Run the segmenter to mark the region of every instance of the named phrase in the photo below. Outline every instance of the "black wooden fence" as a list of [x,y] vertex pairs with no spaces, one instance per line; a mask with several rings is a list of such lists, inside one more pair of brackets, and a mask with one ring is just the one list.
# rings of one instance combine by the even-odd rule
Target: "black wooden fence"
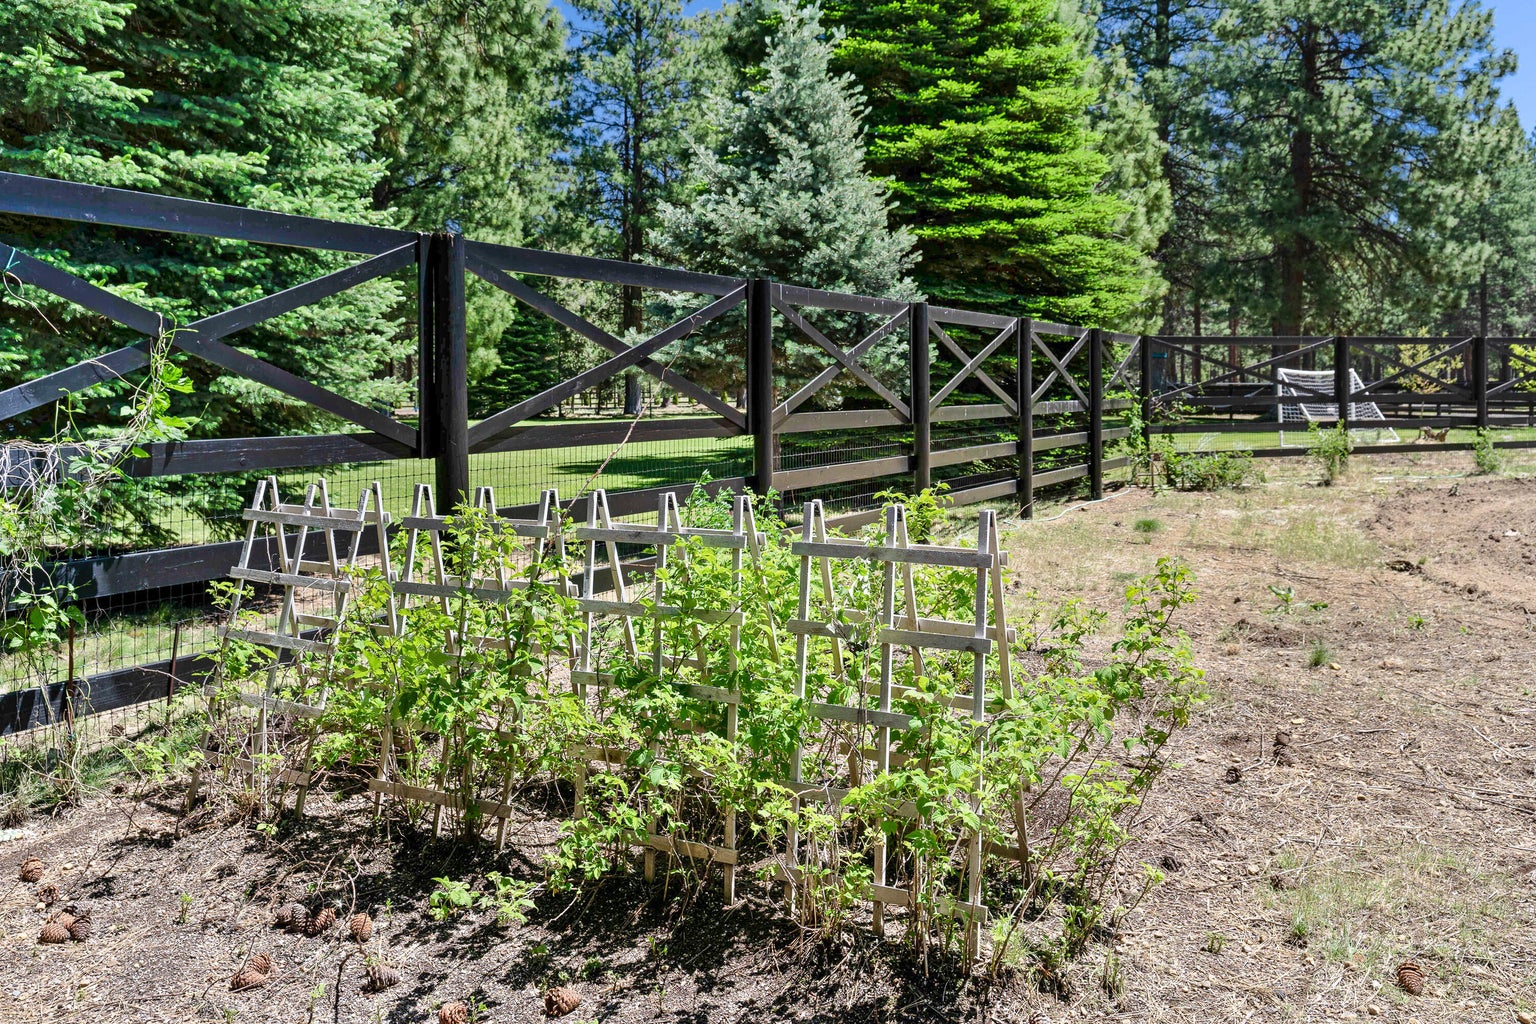
[[[1149,431],[1169,435],[1221,435],[1223,446],[1266,458],[1305,454],[1304,443],[1275,444],[1271,438],[1282,428],[1304,439],[1307,422],[1282,423],[1281,409],[1306,407],[1313,422],[1361,431],[1380,430],[1403,431],[1396,442],[1373,440],[1358,447],[1363,453],[1466,449],[1479,430],[1502,431],[1491,439],[1496,448],[1536,447],[1536,360],[1536,342],[1525,338],[1493,337],[1234,336],[1198,337],[1148,336],[1142,345],[1142,394]],[[1284,374],[1286,370],[1311,371],[1306,384]]]
[[[1138,338],[1022,318],[478,242],[454,233],[422,234],[0,173],[0,215],[134,232],[152,232],[357,255],[360,261],[231,309],[217,310],[183,324],[0,241],[8,297],[22,285],[91,311],[130,333],[121,346],[0,391],[0,421],[16,439],[18,418],[100,383],[129,378],[145,367],[157,338],[220,373],[250,380],[327,414],[341,429],[302,436],[220,437],[154,444],[123,468],[139,480],[275,473],[292,479],[351,469],[408,483],[435,479],[439,502],[488,482],[522,481],[503,504],[515,506],[546,485],[554,464],[608,490],[612,509],[620,515],[653,510],[657,491],[689,486],[697,477],[697,459],[657,470],[639,486],[603,475],[616,450],[677,443],[722,445],[709,487],[779,492],[788,510],[805,496],[825,496],[853,515],[872,505],[876,490],[916,491],[942,481],[956,502],[1013,499],[1030,516],[1036,489],[1084,480],[1096,498],[1117,461],[1109,446],[1128,432],[1104,418],[1131,404],[1105,395],[1136,388]],[[0,734],[167,697],[205,667],[207,610],[154,617],[153,606],[170,594],[194,606],[208,581],[222,578],[236,559],[237,541],[192,539],[166,548],[97,553],[63,559],[36,578],[67,586],[95,612],[101,649],[92,653],[90,630],[45,681],[23,672],[0,682]],[[238,333],[391,274],[406,285],[416,341],[414,411],[376,409],[230,344]],[[555,384],[473,422],[469,415],[468,292],[494,287],[589,345],[595,356]],[[643,374],[675,401],[672,413],[649,408],[635,418],[561,420],[549,415],[571,399],[629,374]],[[616,336],[578,301],[586,289],[644,288],[668,324],[646,338]],[[713,363],[679,354],[679,342],[713,338]],[[8,320],[25,328],[33,306],[9,301]],[[140,616],[131,630],[113,632],[126,610]],[[238,520],[236,507],[200,512]],[[582,495],[569,493],[576,516],[584,514]]]

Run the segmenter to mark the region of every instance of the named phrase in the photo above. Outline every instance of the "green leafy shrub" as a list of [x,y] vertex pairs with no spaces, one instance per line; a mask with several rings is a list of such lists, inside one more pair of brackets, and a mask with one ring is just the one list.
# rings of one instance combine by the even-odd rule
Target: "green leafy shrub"
[[1498,474],[1504,464],[1504,457],[1501,451],[1495,447],[1492,433],[1486,428],[1479,428],[1475,437],[1472,452],[1476,473],[1486,475]]
[[1202,491],[1244,487],[1264,480],[1263,473],[1255,465],[1251,453],[1235,451],[1211,452],[1178,452],[1170,448],[1162,455],[1167,483],[1179,491]]
[[[1203,679],[1173,618],[1194,596],[1187,567],[1167,559],[1128,586],[1118,619],[1075,602],[1053,608],[1034,598],[1011,643],[993,644],[985,657],[986,700],[977,706],[975,655],[965,650],[886,648],[878,634],[887,566],[865,557],[834,558],[815,585],[834,594],[839,644],[795,633],[801,564],[783,524],[764,512],[759,555],[684,535],[630,598],[646,612],[629,623],[598,617],[589,625],[563,584],[573,571],[563,551],[530,563],[488,514],[458,509],[443,540],[450,574],[465,581],[515,570],[522,586],[494,603],[468,593],[411,604],[399,630],[384,628],[392,590],[377,569],[360,572],[331,667],[302,685],[331,687],[315,750],[322,764],[374,776],[386,758],[390,779],[448,793],[447,805],[389,800],[387,812],[470,837],[484,833],[486,806],[511,802],[522,788],[558,782],[571,795],[538,884],[487,874],[488,889],[443,877],[428,903],[443,921],[476,909],[510,925],[527,918],[536,888],[571,889],[632,868],[637,847],[667,876],[701,886],[710,876],[709,858],[660,853],[657,841],[718,847],[731,839],[743,858],[776,864],[764,878],[781,887],[800,925],[816,934],[834,934],[866,911],[870,885],[880,882],[905,894],[905,939],[921,951],[952,946],[967,932],[980,864],[1015,878],[980,890],[1004,959],[1012,943],[1074,956],[1100,926],[1157,880],[1149,870],[1133,892],[1120,891],[1116,868],[1146,794],[1166,767],[1162,749],[1203,697]],[[916,565],[910,601],[923,617],[963,621],[975,614],[976,578],[971,569]],[[731,497],[696,491],[683,507],[685,523],[717,530],[730,523]],[[890,679],[890,710],[911,725],[897,729],[876,716],[820,714],[816,705],[877,711],[883,678]],[[602,674],[575,680],[568,669],[583,643]],[[931,532],[944,502],[931,494],[915,502]],[[232,644],[234,671],[264,672],[264,664]],[[867,544],[885,544],[881,526],[863,532]],[[781,870],[785,849],[795,850],[794,871]],[[1007,855],[980,858],[981,844]],[[796,643],[808,643],[802,671]]]
[[1331,485],[1346,472],[1354,447],[1354,443],[1349,431],[1340,424],[1326,429],[1313,422],[1309,427],[1307,449],[1308,456],[1316,463],[1323,474],[1323,484]]

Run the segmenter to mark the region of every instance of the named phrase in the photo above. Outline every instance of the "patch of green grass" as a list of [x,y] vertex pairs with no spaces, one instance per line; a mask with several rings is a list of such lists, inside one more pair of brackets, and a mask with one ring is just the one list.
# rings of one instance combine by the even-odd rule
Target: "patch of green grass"
[[1332,661],[1332,653],[1323,643],[1319,642],[1313,646],[1308,659],[1308,666],[1315,669],[1322,667]]
[[1133,524],[1133,530],[1138,533],[1149,535],[1163,530],[1163,524],[1160,520],[1153,518],[1139,518]]

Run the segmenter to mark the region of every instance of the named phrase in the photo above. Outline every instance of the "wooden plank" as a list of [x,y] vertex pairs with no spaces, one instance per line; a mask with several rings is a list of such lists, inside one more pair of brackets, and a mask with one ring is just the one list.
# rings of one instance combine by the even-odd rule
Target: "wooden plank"
[[[479,259],[471,252],[467,260],[468,268],[477,275],[563,326],[616,356],[628,350],[629,346],[554,300]],[[649,358],[644,358],[636,365],[645,372],[745,429],[745,415],[712,393]],[[476,425],[476,435],[470,438],[472,445],[490,443],[501,430],[514,425],[516,419],[498,415]]]
[[127,459],[121,466],[125,475],[135,478],[280,469],[328,467],[346,463],[387,461],[415,457],[415,449],[410,445],[377,434],[367,433],[197,440],[144,444],[145,457]]
[[841,430],[866,429],[906,425],[907,419],[891,409],[870,409],[866,410],[848,410],[828,412],[792,413],[782,420],[775,428],[776,433],[783,434]]
[[772,298],[781,302],[797,306],[885,315],[895,315],[907,309],[908,303],[898,300],[848,294],[784,284],[774,284]]
[[602,282],[671,291],[723,295],[745,285],[745,279],[678,270],[649,264],[576,255],[468,240],[466,252],[497,269],[511,273]]
[[906,731],[914,727],[913,719],[909,716],[897,713],[816,702],[809,702],[809,707],[813,716],[826,720],[835,720],[850,723]]
[[[191,685],[213,670],[213,661],[208,654],[200,653],[179,657],[173,679],[169,660],[95,674],[77,682],[73,696],[73,714],[77,719],[135,706],[149,701],[164,700],[169,691]],[[0,694],[0,735],[10,735],[64,721],[67,685],[59,681]]]
[[617,543],[636,544],[649,546],[675,544],[680,538],[680,534],[643,526],[609,527],[597,527],[579,526],[574,529],[574,535],[578,540],[609,541]]
[[254,777],[260,776],[274,779],[281,783],[306,787],[311,784],[316,773],[287,768],[280,769],[275,772],[268,770],[258,771],[256,764],[250,759],[223,754],[215,754],[214,758],[220,766]]
[[791,635],[802,635],[833,639],[851,639],[860,628],[860,623],[843,623],[793,618],[787,621],[786,628]]
[[[694,489],[702,487],[706,493],[713,495],[725,490],[740,492],[747,486],[746,478],[738,476],[711,480],[707,484],[671,485],[609,493],[607,497],[611,513],[615,516],[625,516],[643,513],[655,513],[659,496],[667,492],[676,492],[680,500],[685,500]],[[590,500],[589,494],[561,504],[565,512],[575,520],[582,521],[587,517],[587,504]],[[538,507],[535,503],[517,506],[503,507],[498,510],[501,515],[522,518],[537,517]]]
[[783,492],[902,474],[909,471],[911,456],[901,455],[832,465],[777,471],[774,477],[775,486]]
[[664,835],[648,836],[641,845],[662,852],[671,854],[683,859],[733,865],[738,863],[737,851]]
[[555,423],[524,421],[506,429],[498,439],[471,446],[474,453],[488,453],[588,446],[613,446],[625,443],[640,443],[668,440],[688,440],[713,437],[722,438],[743,435],[743,428],[723,418],[669,416],[607,423]]
[[320,530],[328,529],[349,532],[359,532],[378,522],[378,515],[372,515],[366,520],[357,519],[355,512],[350,516],[343,515],[344,509],[334,509],[332,514],[289,512],[247,508],[242,513],[241,518],[248,521],[295,526],[305,526]]
[[957,505],[962,505],[999,499],[1016,494],[1018,490],[1018,478],[1013,478],[971,487],[962,487],[951,490],[947,496]]
[[881,628],[876,636],[879,642],[908,647],[915,647],[986,654],[992,649],[992,641],[986,637],[960,636],[945,633],[893,628]]
[[803,556],[845,558],[864,557],[872,560],[905,564],[941,565],[962,568],[990,568],[994,555],[970,549],[941,546],[927,546],[902,547],[838,542],[816,542],[796,541],[791,544],[791,553]]
[[932,422],[960,422],[977,420],[1013,418],[1016,414],[1006,405],[999,403],[987,404],[953,404],[944,406],[932,412]]
[[1034,483],[1036,487],[1045,487],[1078,479],[1088,476],[1089,470],[1088,465],[1075,465],[1038,473],[1034,476]]
[[375,254],[415,241],[415,232],[165,196],[156,194],[10,173],[0,173],[0,213],[238,240],[286,246]]
[[993,314],[940,306],[930,304],[929,313],[931,320],[937,323],[997,329],[1005,329],[1010,327],[1016,322],[1014,317],[998,314]]
[[956,449],[945,449],[934,451],[931,457],[931,466],[940,467],[988,459],[1002,458],[1017,455],[1017,441],[1008,441],[967,447]]
[[350,580],[298,575],[270,570],[244,568],[237,565],[230,569],[228,575],[233,578],[261,583],[295,587],[335,593],[344,593],[350,590],[351,584]]
[[237,698],[242,705],[254,708],[263,709],[280,714],[288,714],[303,718],[317,718],[324,713],[323,708],[285,699],[257,693],[238,693]]
[[1074,400],[1065,400],[1063,401],[1038,401],[1034,403],[1033,410],[1034,417],[1061,415],[1080,414],[1086,412],[1086,406],[1082,402]]
[[321,652],[330,650],[333,645],[328,642],[308,639],[264,631],[232,627],[223,627],[217,631],[222,636],[259,645],[301,652]]

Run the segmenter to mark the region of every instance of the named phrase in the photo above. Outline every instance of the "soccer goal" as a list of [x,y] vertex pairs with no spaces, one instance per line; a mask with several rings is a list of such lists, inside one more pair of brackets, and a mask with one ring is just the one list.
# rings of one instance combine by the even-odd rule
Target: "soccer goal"
[[[1281,397],[1295,397],[1297,402],[1280,404],[1280,443],[1282,447],[1303,447],[1306,441],[1296,439],[1296,430],[1291,431],[1292,439],[1288,442],[1286,434],[1286,424],[1295,424],[1305,427],[1316,422],[1335,422],[1338,418],[1338,404],[1333,401],[1322,401],[1319,392],[1327,394],[1334,388],[1334,371],[1277,368],[1276,394]],[[1400,440],[1394,429],[1386,425],[1386,418],[1375,401],[1349,402],[1348,418],[1351,425],[1350,434],[1357,442],[1371,444],[1392,444]],[[1364,385],[1357,371],[1349,369],[1349,383],[1351,394],[1364,391]]]

